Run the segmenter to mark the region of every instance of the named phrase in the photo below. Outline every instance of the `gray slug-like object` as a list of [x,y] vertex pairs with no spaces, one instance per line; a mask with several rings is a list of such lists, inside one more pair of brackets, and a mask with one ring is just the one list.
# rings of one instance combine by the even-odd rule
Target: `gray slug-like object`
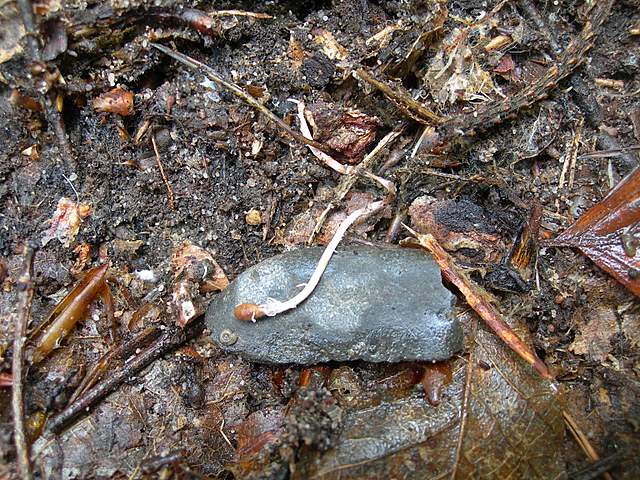
[[271,297],[283,301],[293,296],[310,277],[323,250],[319,248],[298,249],[270,258],[246,270],[210,303],[206,316],[206,322],[215,342],[225,351],[238,353],[251,361],[274,364],[314,364],[319,362],[362,360],[373,362],[385,362],[446,360],[462,349],[462,330],[453,313],[453,295],[442,285],[440,270],[432,257],[423,251],[409,249],[368,247],[359,246],[339,250],[333,255],[319,284],[310,297],[295,309],[253,322],[238,321],[233,314],[234,307],[242,303],[263,303]]

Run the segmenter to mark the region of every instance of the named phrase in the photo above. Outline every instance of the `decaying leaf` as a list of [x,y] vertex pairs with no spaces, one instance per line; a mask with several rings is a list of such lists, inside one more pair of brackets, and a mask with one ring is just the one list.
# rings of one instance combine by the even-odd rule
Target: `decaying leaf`
[[587,307],[578,309],[573,317],[579,330],[569,348],[574,353],[580,355],[586,355],[591,361],[602,362],[613,349],[610,339],[618,333],[618,323],[617,318],[613,309],[605,305],[599,305],[592,308]]
[[471,249],[482,253],[485,260],[497,262],[503,255],[503,248],[500,243],[500,238],[492,224],[488,213],[481,207],[469,201],[438,200],[434,197],[422,196],[414,200],[409,209],[412,224],[417,231],[422,233],[427,232],[431,233],[446,250],[453,251],[464,249]]
[[178,313],[177,324],[182,327],[186,325],[194,318],[205,311],[205,299],[201,293],[220,291],[226,288],[229,282],[224,272],[209,252],[187,241],[173,254],[171,261],[175,279],[172,300]]
[[[324,212],[331,193],[330,189],[319,189],[313,206],[308,210],[296,216],[287,227],[283,243],[290,246],[307,243],[312,236],[315,229]],[[373,202],[375,196],[368,192],[350,192],[345,199],[346,204],[344,210],[340,210],[329,213],[321,231],[314,239],[320,244],[326,244],[330,241],[341,222],[349,215],[358,209]],[[374,227],[368,222],[363,222],[353,227],[353,232],[357,235],[364,235]]]
[[332,60],[336,60],[340,61],[345,59],[348,55],[348,51],[341,45],[337,42],[332,33],[327,30],[320,28],[312,30],[314,37],[314,42],[320,46],[327,57]]
[[266,477],[283,475],[286,471],[284,466],[272,461],[270,447],[278,442],[284,430],[285,408],[280,406],[266,408],[250,414],[237,428],[238,442],[236,451],[237,457],[237,463],[230,464],[230,468],[237,478],[251,478],[250,474],[259,472]]
[[41,240],[43,246],[47,245],[52,239],[58,239],[66,248],[73,242],[79,231],[81,221],[87,217],[91,212],[91,208],[89,204],[77,203],[72,201],[66,197],[62,197],[59,201],[55,212],[50,220],[50,226]]
[[313,128],[313,138],[334,150],[343,154],[349,163],[354,164],[361,161],[367,147],[375,138],[376,132],[380,123],[378,119],[356,110],[341,107],[323,100],[319,100],[308,106],[305,115]]
[[575,247],[635,294],[640,297],[640,168],[637,168],[614,187],[604,199],[589,210],[577,221],[556,238],[549,241],[547,245]]
[[12,105],[20,107],[29,110],[39,112],[43,111],[43,106],[39,101],[32,97],[22,94],[18,89],[13,89],[10,98],[9,96],[9,101]]
[[118,87],[107,92],[94,99],[93,104],[94,109],[99,112],[114,113],[124,116],[129,116],[134,114],[134,97],[133,93]]
[[[388,402],[373,402],[344,413],[341,434],[334,447],[325,453],[304,451],[292,478],[342,479],[389,478],[481,478],[485,479],[524,478],[557,478],[563,476],[564,468],[561,456],[564,428],[561,410],[552,386],[528,368],[493,335],[480,327],[475,334],[473,325],[467,325],[469,358],[455,360],[452,382],[445,387],[441,403],[436,407],[429,405],[422,395],[415,394]],[[361,392],[356,391],[351,395],[358,397]]]
[[426,84],[433,96],[440,104],[453,103],[459,100],[470,101],[484,101],[489,100],[497,89],[489,72],[485,71],[472,53],[472,49],[469,43],[470,38],[469,31],[465,30],[455,29],[444,42],[443,47],[438,52],[432,61],[424,78]]

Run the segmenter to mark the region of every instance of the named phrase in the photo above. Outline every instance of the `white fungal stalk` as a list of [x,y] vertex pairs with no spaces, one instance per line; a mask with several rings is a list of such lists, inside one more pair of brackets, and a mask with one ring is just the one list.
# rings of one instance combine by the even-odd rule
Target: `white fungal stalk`
[[[265,316],[274,316],[278,314],[295,308],[309,297],[317,286],[332,256],[348,229],[357,221],[363,217],[377,212],[394,199],[396,194],[395,186],[392,182],[365,171],[363,175],[381,184],[388,192],[387,196],[382,200],[370,204],[351,213],[339,226],[331,240],[325,249],[311,277],[302,290],[292,298],[285,301],[269,298],[267,302],[260,304],[247,303],[238,305],[234,310],[234,314],[238,320],[252,321]],[[353,167],[343,165],[327,154],[313,147],[308,145],[313,154],[331,168],[343,174],[355,174]],[[311,140],[313,139],[304,115],[304,103],[293,99],[288,100],[297,104],[301,131],[304,137]]]
[[357,210],[352,213],[340,224],[333,237],[325,249],[311,277],[303,289],[297,294],[289,300],[282,302],[275,299],[271,299],[267,302],[257,306],[268,316],[274,316],[285,311],[295,308],[307,298],[308,298],[318,284],[332,256],[348,229],[360,218],[366,214],[376,210],[381,201]]

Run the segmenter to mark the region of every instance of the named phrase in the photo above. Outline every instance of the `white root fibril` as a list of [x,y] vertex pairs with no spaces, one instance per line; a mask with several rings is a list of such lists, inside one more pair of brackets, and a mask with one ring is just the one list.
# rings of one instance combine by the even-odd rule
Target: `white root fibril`
[[[323,252],[311,277],[300,292],[290,299],[285,301],[270,298],[263,304],[246,304],[238,305],[234,312],[238,319],[255,321],[262,316],[274,316],[296,307],[308,298],[317,286],[332,256],[348,229],[357,221],[364,216],[369,215],[378,211],[395,198],[395,185],[391,182],[366,171],[363,175],[378,182],[389,192],[385,199],[372,203],[351,213],[339,226],[331,240]],[[346,166],[338,162],[329,155],[312,146],[308,145],[313,154],[331,168],[336,171],[343,174],[355,174],[354,167]],[[304,115],[304,103],[293,99],[288,100],[297,104],[301,132],[308,139],[313,139]]]

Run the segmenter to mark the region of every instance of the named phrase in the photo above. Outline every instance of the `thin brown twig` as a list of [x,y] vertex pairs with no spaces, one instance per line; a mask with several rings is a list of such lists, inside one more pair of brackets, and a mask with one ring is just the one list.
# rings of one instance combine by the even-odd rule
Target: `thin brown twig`
[[217,72],[207,65],[179,52],[170,49],[160,44],[150,42],[150,45],[176,60],[193,69],[199,71],[220,86],[228,90],[240,99],[257,110],[276,124],[289,135],[300,142],[318,149],[326,153],[334,153],[326,146],[316,141],[307,139],[301,134],[293,129],[281,119],[253,97],[237,85],[231,82],[224,80]]
[[[467,360],[467,367],[465,373],[465,380],[462,403],[460,409],[461,409],[460,418],[460,428],[456,444],[456,451],[452,472],[450,476],[450,480],[455,480],[461,455],[464,438],[466,430],[469,407],[469,401],[471,397],[471,382],[473,370],[475,367],[475,349],[472,349]],[[472,337],[475,343],[477,340],[478,321],[475,317],[473,321]]]
[[28,442],[26,438],[24,416],[23,379],[24,348],[27,328],[30,318],[31,306],[34,290],[32,279],[34,250],[26,244],[24,250],[23,266],[16,284],[18,292],[18,304],[15,321],[12,370],[13,379],[12,398],[12,404],[14,423],[14,437],[17,454],[17,463],[19,474],[23,480],[29,480],[33,478],[31,468]]
[[[77,169],[77,162],[73,151],[68,141],[64,121],[61,114],[56,107],[56,92],[53,90],[41,95],[42,100],[45,108],[45,114],[47,122],[53,129],[60,147],[61,147],[64,160],[69,170],[73,172]],[[37,62],[42,62],[42,52],[38,29],[30,0],[17,0],[17,2],[26,33],[29,51],[32,61]]]
[[482,319],[506,345],[530,365],[544,378],[548,380],[554,380],[548,368],[537,356],[533,350],[516,334],[497,311],[492,307],[487,299],[488,295],[481,287],[470,280],[465,273],[460,270],[448,254],[431,234],[421,234],[404,225],[406,229],[418,240],[419,244],[430,252],[439,266],[444,276],[459,289],[467,302]]
[[[600,458],[599,454],[591,444],[588,438],[581,429],[571,414],[563,409],[562,412],[565,423],[569,431],[578,444],[592,462],[597,462]],[[606,472],[602,476],[607,480],[614,480],[610,473]]]
[[58,433],[73,419],[86,412],[94,405],[108,394],[113,391],[128,378],[132,377],[158,358],[199,335],[205,327],[202,321],[193,321],[183,329],[173,328],[167,329],[158,341],[143,351],[133,359],[125,364],[122,368],[114,372],[104,380],[97,384],[56,416],[51,419],[47,426],[47,430],[54,433]]
[[425,106],[406,93],[400,90],[395,90],[383,82],[375,78],[365,70],[361,68],[355,72],[357,77],[379,90],[396,104],[402,110],[414,119],[421,123],[425,123],[429,125],[437,125],[443,122],[444,119],[430,110]]
[[169,206],[171,210],[175,210],[174,193],[172,188],[165,173],[155,139],[155,135],[152,135],[151,139],[155,155],[156,162],[159,168],[160,173],[163,180],[167,189]]

